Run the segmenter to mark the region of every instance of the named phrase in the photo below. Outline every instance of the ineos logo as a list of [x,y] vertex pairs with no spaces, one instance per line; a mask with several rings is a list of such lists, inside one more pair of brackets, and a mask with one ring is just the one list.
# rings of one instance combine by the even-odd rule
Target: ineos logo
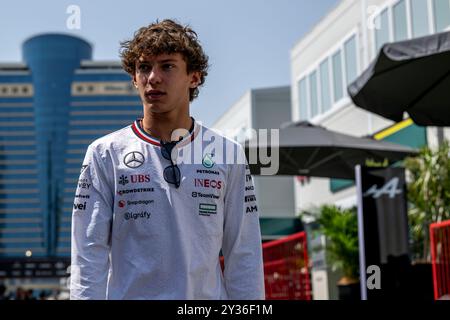
[[125,165],[130,168],[137,168],[141,166],[144,163],[145,159],[142,153],[135,151],[127,154],[124,158],[124,160],[123,160]]

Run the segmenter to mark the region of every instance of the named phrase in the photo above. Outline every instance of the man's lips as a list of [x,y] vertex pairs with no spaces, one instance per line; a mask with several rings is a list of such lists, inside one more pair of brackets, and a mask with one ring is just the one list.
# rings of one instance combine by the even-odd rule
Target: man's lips
[[166,93],[162,91],[156,90],[152,90],[145,92],[145,96],[151,99],[157,99],[162,97],[167,94]]

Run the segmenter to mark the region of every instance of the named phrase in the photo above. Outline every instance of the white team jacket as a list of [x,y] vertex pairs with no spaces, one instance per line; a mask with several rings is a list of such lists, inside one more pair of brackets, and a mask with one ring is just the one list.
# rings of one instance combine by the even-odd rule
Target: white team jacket
[[[159,141],[144,132],[137,121],[131,125],[94,141],[87,149],[76,191],[72,219],[71,299],[265,299],[264,286],[260,226],[253,184],[242,148],[236,143],[194,121],[194,127],[177,145],[178,159],[184,159],[183,163],[177,162],[181,172],[181,184],[178,189],[164,180],[163,171],[171,162],[162,157]],[[223,274],[218,260],[221,249],[225,260],[225,269]]]

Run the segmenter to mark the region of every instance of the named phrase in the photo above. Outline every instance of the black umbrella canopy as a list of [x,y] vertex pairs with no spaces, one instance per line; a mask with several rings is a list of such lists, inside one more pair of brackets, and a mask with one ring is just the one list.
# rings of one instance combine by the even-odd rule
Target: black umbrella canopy
[[352,100],[357,106],[397,122],[403,120],[403,112],[407,112],[416,124],[426,126],[450,126],[450,32],[445,32],[415,39],[385,44],[380,51],[377,57],[365,71],[352,83],[348,87],[348,92]]
[[300,175],[331,178],[354,179],[354,167],[358,164],[364,165],[377,163],[387,165],[403,159],[407,156],[417,154],[416,150],[409,147],[367,138],[360,138],[331,131],[319,126],[315,126],[307,122],[296,122],[283,127],[279,131],[279,142],[271,145],[270,140],[257,142],[257,138],[245,142],[245,150],[252,174],[261,175],[261,169],[270,166],[262,164],[259,155],[257,163],[252,163],[253,158],[250,154],[256,155],[260,152],[267,154],[265,149],[270,150],[269,154],[274,162],[274,153],[279,153],[279,165],[277,175]]

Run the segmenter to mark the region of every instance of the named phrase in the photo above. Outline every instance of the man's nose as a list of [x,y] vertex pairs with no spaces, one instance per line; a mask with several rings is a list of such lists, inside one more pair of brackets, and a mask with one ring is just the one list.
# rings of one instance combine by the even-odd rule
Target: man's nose
[[161,76],[159,70],[156,68],[152,68],[152,69],[149,74],[148,78],[148,82],[151,84],[156,83],[160,83],[161,81]]

